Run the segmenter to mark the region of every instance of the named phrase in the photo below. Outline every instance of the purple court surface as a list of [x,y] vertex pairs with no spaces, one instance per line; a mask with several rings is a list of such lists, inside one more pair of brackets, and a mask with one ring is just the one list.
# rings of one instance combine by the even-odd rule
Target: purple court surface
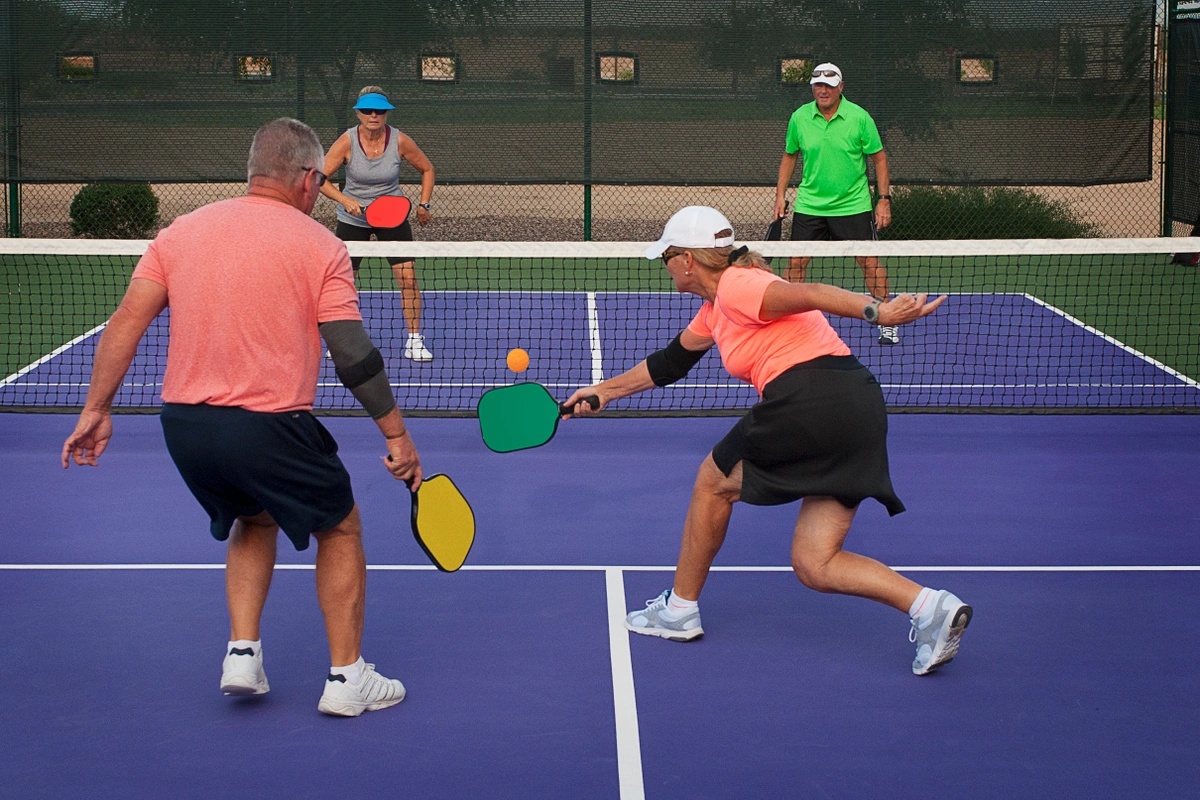
[[227,630],[222,551],[166,455],[156,415],[122,415],[100,468],[61,470],[57,454],[75,419],[69,415],[0,414],[0,463],[5,527],[0,537],[0,649],[8,676],[0,685],[0,783],[13,798],[612,798],[1055,798],[1194,797],[1200,770],[1200,416],[892,415],[890,444],[894,482],[909,511],[892,519],[870,502],[862,508],[847,544],[926,584],[952,589],[976,609],[958,657],[933,676],[913,677],[906,616],[862,599],[817,594],[798,584],[787,564],[796,507],[738,508],[702,601],[706,637],[685,645],[626,633],[622,615],[670,585],[682,518],[696,467],[733,418],[615,418],[567,421],[546,447],[503,455],[485,449],[475,419],[410,419],[427,473],[449,473],[474,505],[479,522],[476,545],[462,571],[448,575],[432,569],[409,532],[407,492],[381,468],[379,434],[366,418],[324,418],[356,483],[370,568],[364,656],[409,687],[402,705],[355,719],[327,718],[315,709],[329,662],[313,587],[313,549],[297,554],[284,541],[263,625],[270,694],[253,700],[223,697],[217,687]]

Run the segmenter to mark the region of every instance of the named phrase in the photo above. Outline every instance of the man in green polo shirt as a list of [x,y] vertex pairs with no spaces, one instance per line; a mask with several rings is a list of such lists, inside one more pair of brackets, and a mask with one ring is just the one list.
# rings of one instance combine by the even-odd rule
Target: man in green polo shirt
[[[788,123],[785,152],[780,162],[774,212],[777,219],[786,212],[785,193],[793,177],[798,156],[803,158],[802,178],[796,192],[791,237],[793,241],[875,240],[879,230],[891,222],[890,183],[887,160],[875,122],[864,109],[842,96],[844,86],[841,70],[833,63],[822,63],[814,69],[810,83],[815,100],[796,109]],[[870,294],[884,301],[889,300],[888,277],[877,256],[857,257]],[[803,282],[809,258],[791,258],[786,276],[791,282]],[[873,211],[866,167],[868,155],[873,162],[879,197]],[[879,326],[879,343],[898,344],[896,327]]]

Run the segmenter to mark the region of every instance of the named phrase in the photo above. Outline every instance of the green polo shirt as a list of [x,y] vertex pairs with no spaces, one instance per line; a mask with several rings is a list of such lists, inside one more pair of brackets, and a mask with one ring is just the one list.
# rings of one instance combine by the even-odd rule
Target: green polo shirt
[[833,118],[827,122],[814,101],[797,108],[789,120],[786,139],[786,153],[799,153],[803,163],[803,172],[794,203],[795,210],[807,214],[821,216],[844,216],[872,210],[871,195],[867,180],[866,157],[882,150],[883,146],[875,122],[864,109],[843,96]]

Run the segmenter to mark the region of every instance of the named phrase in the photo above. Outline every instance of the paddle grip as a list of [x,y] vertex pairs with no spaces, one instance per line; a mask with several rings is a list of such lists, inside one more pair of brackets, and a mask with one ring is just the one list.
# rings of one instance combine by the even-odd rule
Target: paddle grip
[[[600,405],[600,401],[597,395],[590,395],[582,398],[582,401],[588,403],[593,410],[598,410]],[[574,405],[569,405],[565,403],[559,405],[561,415],[572,415],[573,413]]]

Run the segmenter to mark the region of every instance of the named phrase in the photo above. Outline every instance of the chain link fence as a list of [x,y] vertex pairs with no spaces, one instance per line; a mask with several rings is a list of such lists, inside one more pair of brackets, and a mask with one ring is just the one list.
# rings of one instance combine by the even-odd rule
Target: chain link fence
[[[787,117],[812,96],[806,78],[817,60],[836,60],[846,73],[846,96],[868,109],[879,123],[896,187],[1013,187],[1077,221],[1088,236],[1155,236],[1163,231],[1163,125],[1155,108],[1162,57],[1152,0],[980,0],[867,0],[775,0],[630,2],[567,0],[485,0],[467,5],[449,2],[343,3],[334,11],[309,0],[265,2],[255,15],[240,15],[239,5],[181,0],[121,0],[101,5],[83,0],[7,0],[0,30],[4,45],[4,208],[7,236],[71,238],[71,204],[83,184],[100,181],[147,182],[158,200],[159,226],[208,202],[242,193],[245,155],[254,128],[277,115],[303,117],[329,143],[350,124],[352,99],[363,84],[383,85],[399,108],[390,121],[421,144],[438,170],[432,223],[415,234],[429,240],[645,240],[657,237],[663,220],[684,204],[712,204],[726,212],[746,239],[757,238],[770,220]],[[899,192],[893,215],[917,221],[937,210]],[[332,226],[335,206],[322,197],[314,214]]]

